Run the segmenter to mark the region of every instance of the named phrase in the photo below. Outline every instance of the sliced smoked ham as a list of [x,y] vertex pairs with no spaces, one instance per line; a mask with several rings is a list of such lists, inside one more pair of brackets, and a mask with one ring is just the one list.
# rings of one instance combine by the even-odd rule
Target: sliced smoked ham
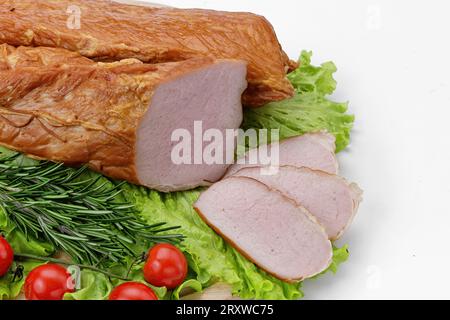
[[[192,133],[195,120],[203,120],[203,129],[213,128],[221,130],[238,128],[242,121],[241,93],[246,89],[246,62],[234,60],[217,60],[210,58],[197,58],[179,62],[149,65],[133,59],[112,63],[97,63],[64,49],[22,47],[17,49],[3,44],[0,48],[0,144],[38,158],[63,162],[70,165],[88,164],[91,168],[113,178],[122,179],[162,191],[182,190],[205,185],[218,180],[225,172],[227,165],[219,164],[177,165],[171,159],[172,146],[171,135],[175,129],[185,129]],[[225,152],[234,152],[234,145],[228,146]]]
[[248,63],[248,78],[249,86],[243,97],[244,105],[258,106],[270,101],[281,100],[293,96],[294,90],[286,75],[287,71],[296,67],[295,63],[290,61],[280,46],[273,28],[265,18],[251,13],[236,13],[207,10],[146,7],[127,5],[104,0],[2,0],[0,7],[0,42],[16,46],[40,46],[59,47],[78,52],[87,57],[105,61],[133,58],[150,63],[171,62],[206,56],[221,59],[234,59],[243,60]]
[[319,222],[325,229],[331,241],[339,238],[350,224],[357,210],[361,197],[362,192],[356,184],[348,182],[339,176],[303,167],[281,166],[277,174],[271,175],[262,174],[260,168],[244,168],[235,173],[234,176],[243,176],[255,179],[281,192],[288,197],[292,199],[309,211]]
[[311,277],[325,270],[331,262],[332,256],[332,247],[327,235],[323,229],[305,209],[275,190],[271,189],[257,180],[245,177],[230,177],[212,185],[209,189],[202,193],[195,205],[195,209],[205,221],[209,225],[244,255],[261,268],[278,278],[288,281],[295,281]]
[[[298,167],[308,167],[316,170],[320,170],[332,174],[338,174],[338,162],[335,155],[335,137],[329,133],[321,132],[316,133],[310,133],[299,136],[288,138],[279,142],[279,166],[288,165]],[[230,176],[243,168],[248,167],[263,166],[260,161],[259,154],[268,155],[272,154],[272,144],[267,145],[263,145],[258,148],[252,149],[245,154],[238,162],[230,167],[227,172],[226,176]],[[249,160],[256,159],[256,163]]]

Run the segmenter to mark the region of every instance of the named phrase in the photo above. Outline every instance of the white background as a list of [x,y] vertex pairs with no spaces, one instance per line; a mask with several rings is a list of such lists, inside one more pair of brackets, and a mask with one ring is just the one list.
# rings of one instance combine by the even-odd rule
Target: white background
[[450,298],[450,248],[448,244],[450,231],[450,52],[450,1],[391,1],[385,0],[299,1],[225,0],[221,1],[167,0],[160,3],[181,7],[196,7],[235,11],[249,11],[263,15],[271,21],[285,50],[292,58],[296,58],[302,49],[313,50],[315,64],[330,60],[337,64],[339,70],[337,74],[338,88],[332,99],[350,102],[350,111],[357,116],[350,148],[339,155],[343,175],[359,183],[365,192],[364,200],[353,226],[340,242],[350,244],[351,258],[340,269],[337,275],[328,275],[314,281],[306,281],[304,288],[307,299],[339,299]]

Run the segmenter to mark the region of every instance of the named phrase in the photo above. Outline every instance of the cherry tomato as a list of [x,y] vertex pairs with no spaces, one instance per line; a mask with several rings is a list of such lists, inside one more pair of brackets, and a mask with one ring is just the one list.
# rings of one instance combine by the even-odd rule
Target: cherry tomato
[[4,276],[8,271],[13,261],[14,255],[13,251],[10,245],[7,241],[7,240],[0,236],[0,277]]
[[26,278],[24,288],[26,300],[62,300],[65,293],[74,292],[74,281],[66,269],[66,268],[56,264],[46,264],[37,267],[30,272]]
[[141,283],[135,282],[126,282],[114,288],[109,297],[109,300],[158,300],[156,295],[151,288]]
[[146,281],[155,286],[161,287],[165,286],[169,289],[173,289],[183,283],[188,271],[188,266],[186,258],[178,248],[170,244],[157,244],[149,251],[148,258],[144,266],[144,276]]

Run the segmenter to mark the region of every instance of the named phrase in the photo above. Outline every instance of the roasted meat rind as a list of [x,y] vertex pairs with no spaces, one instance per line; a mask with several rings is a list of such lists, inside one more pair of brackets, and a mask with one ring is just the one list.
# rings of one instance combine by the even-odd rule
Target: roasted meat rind
[[[296,67],[296,63],[291,61],[282,50],[272,26],[264,17],[249,13],[236,13],[207,10],[145,7],[126,5],[102,0],[0,0],[0,42],[16,46],[42,46],[59,47],[78,52],[87,57],[107,61],[134,58],[150,63],[179,61],[201,56],[245,60],[248,64],[248,88],[243,97],[244,105],[259,106],[271,101],[282,100],[295,94],[293,88],[285,74]],[[76,15],[80,12],[78,28]]]

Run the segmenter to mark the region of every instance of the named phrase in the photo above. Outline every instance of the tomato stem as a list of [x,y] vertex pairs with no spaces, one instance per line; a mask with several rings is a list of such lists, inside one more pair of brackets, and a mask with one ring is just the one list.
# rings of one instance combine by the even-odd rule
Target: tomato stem
[[127,277],[122,276],[111,273],[103,270],[94,266],[80,264],[69,262],[62,260],[54,258],[48,257],[44,257],[28,254],[16,254],[18,253],[14,254],[15,258],[20,258],[31,259],[40,261],[49,262],[60,264],[68,266],[75,266],[80,268],[81,269],[85,269],[94,271],[105,275],[112,278],[116,278],[120,280],[129,281],[131,280]]

